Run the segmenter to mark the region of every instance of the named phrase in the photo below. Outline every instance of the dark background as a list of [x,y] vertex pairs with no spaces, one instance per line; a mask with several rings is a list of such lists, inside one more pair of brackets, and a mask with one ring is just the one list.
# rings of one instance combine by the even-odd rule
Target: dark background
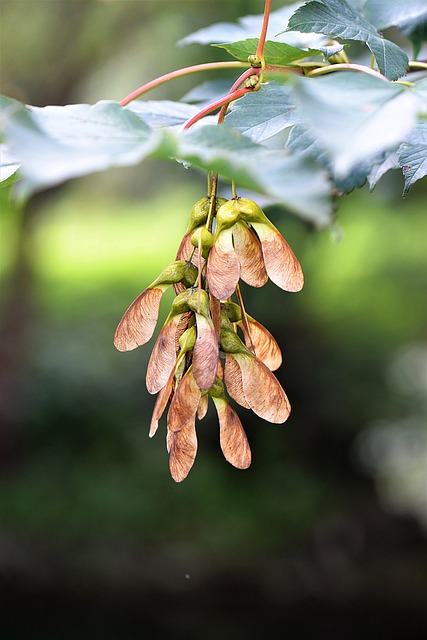
[[[372,195],[366,187],[340,200],[335,227],[320,233],[278,208],[267,211],[296,251],[306,274],[306,286],[300,294],[286,294],[270,283],[260,290],[243,289],[248,311],[270,329],[282,347],[285,362],[277,374],[291,400],[293,412],[286,425],[271,425],[238,408],[254,454],[248,471],[234,470],[221,456],[216,418],[212,413],[198,425],[199,454],[188,479],[177,486],[169,476],[164,423],[153,441],[147,438],[153,402],[143,383],[151,345],[128,354],[117,353],[112,344],[114,329],[128,303],[173,259],[193,203],[205,194],[205,178],[178,165],[150,161],[139,167],[116,170],[78,180],[35,197],[24,213],[12,207],[8,190],[2,190],[1,302],[1,370],[0,581],[2,637],[9,638],[269,638],[424,638],[427,584],[425,396],[426,308],[425,183],[417,184],[405,201],[401,197],[403,182],[398,171],[386,176]],[[179,66],[226,58],[221,50],[194,46],[177,49],[174,42],[197,28],[264,9],[261,1],[1,0],[1,92],[36,106],[121,98],[146,81]],[[177,99],[204,78],[180,79],[155,91],[147,97]]]

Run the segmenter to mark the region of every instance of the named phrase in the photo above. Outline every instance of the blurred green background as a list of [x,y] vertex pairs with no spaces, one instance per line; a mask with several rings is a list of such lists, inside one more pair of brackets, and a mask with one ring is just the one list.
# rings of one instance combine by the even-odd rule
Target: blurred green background
[[[292,402],[292,416],[284,426],[270,425],[239,408],[254,456],[251,469],[239,472],[226,463],[220,451],[216,417],[211,414],[198,426],[199,452],[191,475],[179,486],[170,479],[163,426],[151,442],[147,429],[154,401],[145,390],[145,372],[151,345],[123,355],[112,347],[113,330],[128,304],[174,257],[193,203],[205,194],[205,178],[178,165],[150,161],[137,168],[115,170],[78,180],[34,197],[25,213],[12,206],[8,189],[1,190],[1,214],[0,587],[4,638],[260,638],[362,638],[374,632],[384,638],[425,638],[424,605],[427,582],[425,466],[426,280],[425,182],[417,184],[405,201],[401,197],[403,180],[397,171],[385,177],[372,195],[366,187],[340,200],[334,230],[318,232],[278,208],[268,212],[297,253],[306,274],[306,286],[300,294],[285,294],[269,283],[261,290],[243,289],[247,309],[277,337],[285,357],[278,375]],[[193,46],[177,49],[175,41],[201,26],[263,11],[261,0],[1,0],[1,92],[36,106],[121,98],[144,82],[177,67],[226,57],[220,50]],[[182,79],[156,90],[147,97],[177,99],[198,82],[216,77]]]

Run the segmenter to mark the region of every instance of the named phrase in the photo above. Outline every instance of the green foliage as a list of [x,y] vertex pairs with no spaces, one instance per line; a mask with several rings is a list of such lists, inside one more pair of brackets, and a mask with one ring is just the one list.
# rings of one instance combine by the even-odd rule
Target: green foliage
[[414,48],[414,55],[417,57],[422,42],[426,40],[427,34],[427,7],[424,0],[409,0],[403,3],[399,0],[388,0],[383,2],[376,0],[367,0],[363,7],[363,10],[367,18],[379,29],[385,29],[391,26],[395,26],[399,28],[401,32],[413,42]]
[[[265,61],[267,64],[284,66],[288,65],[297,60],[301,60],[308,57],[320,55],[327,57],[331,56],[342,50],[342,46],[338,45],[316,49],[311,49],[306,50],[289,45],[285,43],[270,41],[266,41],[264,51]],[[255,38],[249,38],[245,40],[228,44],[215,44],[214,46],[225,49],[226,51],[239,60],[246,61],[249,55],[253,54],[257,47],[259,39]]]
[[291,86],[280,83],[272,83],[263,87],[259,91],[245,95],[242,99],[233,104],[225,120],[227,124],[248,136],[255,142],[261,143],[271,138],[282,131],[296,124],[301,123],[301,116],[295,101]]
[[424,0],[408,0],[403,3],[399,0],[388,0],[380,2],[377,0],[367,0],[364,4],[363,11],[371,22],[379,28],[384,29],[391,26],[396,26],[400,28],[404,25],[418,21],[418,23],[427,20],[427,7]]
[[398,148],[398,157],[400,166],[402,167],[405,179],[404,195],[406,195],[410,187],[418,180],[427,174],[427,122],[421,122],[413,129],[402,145]]
[[338,74],[320,77],[314,82],[310,79],[293,77],[298,103],[303,120],[314,137],[328,153],[332,161],[335,175],[343,177],[352,171],[356,165],[387,149],[394,148],[400,143],[416,124],[418,115],[427,113],[427,94],[424,80],[415,84],[412,90],[402,85],[387,83],[380,79],[366,74],[344,71]]
[[[221,177],[263,194],[321,227],[331,220],[334,207],[331,192],[347,192],[369,180],[372,188],[389,168],[401,167],[405,176],[405,193],[424,173],[424,129],[419,119],[427,116],[426,81],[422,73],[402,84],[391,82],[406,73],[408,60],[404,51],[377,33],[376,26],[422,24],[425,12],[420,3],[413,0],[407,13],[398,1],[385,6],[382,2],[352,3],[341,0],[325,0],[293,5],[270,13],[270,33],[282,32],[272,40],[267,40],[263,51],[266,65],[259,91],[250,90],[239,100],[231,104],[226,119],[226,128],[209,126],[215,121],[211,115],[189,132],[182,128],[190,118],[198,118],[199,108],[185,101],[133,100],[124,108],[114,101],[101,101],[93,105],[28,107],[4,97],[1,104],[3,136],[6,142],[2,156],[2,175],[10,179],[20,164],[18,192],[27,196],[72,178],[114,167],[136,165],[146,158],[174,159],[189,167],[218,172]],[[186,38],[182,42],[212,43],[216,39],[223,44],[216,44],[243,62],[257,51],[262,16],[249,16],[234,24],[213,25]],[[342,42],[361,39],[371,49],[385,78],[365,67],[343,64],[347,59]],[[348,70],[330,73],[337,62]],[[291,64],[298,73],[286,71]],[[341,42],[330,42],[329,37],[339,38]],[[310,77],[300,77],[308,70]]]
[[[188,160],[193,165],[212,170],[232,179],[244,187],[251,188],[270,196],[301,216],[321,226],[329,222],[332,211],[332,205],[328,180],[323,171],[312,163],[301,157],[289,157],[285,150],[272,150],[255,144],[238,132],[224,125],[220,127],[214,126],[207,126],[182,135],[179,148],[179,158]],[[302,183],[306,184],[304,190],[300,189]]]
[[[177,134],[169,130],[153,130],[131,110],[121,108],[118,103],[103,101],[94,105],[69,105],[65,107],[26,108],[11,100],[7,107],[9,111],[5,130],[13,150],[23,163],[23,179],[19,184],[19,189],[27,195],[74,177],[113,167],[137,164],[148,155],[163,159],[173,157],[199,168],[215,171],[245,187],[254,188],[276,199],[301,215],[323,224],[328,221],[332,209],[327,181],[322,172],[303,158],[290,158],[284,150],[274,152],[254,143],[237,131],[223,127],[209,126]],[[298,192],[298,180],[309,182],[311,188]]]
[[[344,71],[338,74],[321,77],[315,83],[310,79],[293,77],[291,86],[274,83],[262,88],[259,92],[246,95],[234,105],[226,119],[227,124],[250,136],[255,142],[263,142],[286,130],[290,131],[286,147],[293,153],[312,156],[322,165],[327,165],[338,188],[347,192],[363,184],[375,164],[374,158],[391,148],[395,147],[411,133],[411,139],[422,145],[422,128],[414,128],[419,113],[426,113],[425,79],[417,81],[411,91],[402,85],[389,83],[366,74]],[[402,168],[404,163],[412,166],[412,158],[408,162],[397,164]],[[399,117],[405,112],[405,118]],[[343,179],[346,184],[343,189]]]
[[327,0],[323,2],[313,1],[304,5],[296,11],[289,21],[288,30],[306,33],[315,32],[346,40],[356,40],[365,42],[376,59],[380,70],[389,80],[396,80],[405,75],[408,62],[408,57],[398,46],[382,37],[373,25],[367,21],[364,17],[344,0]]
[[24,179],[18,187],[27,195],[69,179],[112,167],[133,164],[140,161],[158,146],[157,136],[153,132],[142,120],[128,110],[123,109],[116,103],[104,101],[93,105],[68,105],[64,107],[49,106],[43,108],[33,107],[29,110],[16,101],[9,101],[4,108],[5,124],[5,134],[15,155],[22,162]]
[[188,103],[168,100],[135,100],[128,105],[127,108],[138,115],[142,120],[152,128],[165,127],[175,127],[183,124],[198,112],[198,108]]
[[[423,174],[423,128],[415,125],[426,114],[426,87],[423,78],[417,77],[412,85],[398,84],[351,69],[322,77],[302,78],[294,74],[276,75],[277,68],[307,64],[323,74],[322,65],[313,58],[338,56],[335,62],[343,62],[342,44],[329,42],[325,35],[347,40],[363,40],[376,56],[380,70],[392,81],[406,73],[407,57],[401,49],[378,34],[374,25],[407,24],[407,20],[423,20],[424,13],[420,4],[413,2],[407,15],[398,1],[386,6],[374,2],[350,4],[344,0],[325,0],[279,9],[270,15],[270,31],[282,29],[278,41],[266,40],[264,51],[266,65],[265,77],[270,82],[231,105],[226,121],[228,129],[205,127],[214,121],[209,116],[195,132],[182,131],[182,126],[198,113],[198,108],[184,101],[133,101],[125,109],[113,101],[101,101],[94,105],[76,105],[27,108],[7,98],[2,101],[3,134],[8,145],[2,159],[4,176],[8,179],[22,162],[19,192],[27,195],[73,178],[113,167],[134,165],[151,156],[167,160],[174,158],[187,166],[218,172],[222,177],[264,194],[321,227],[331,219],[333,209],[325,169],[338,192],[345,192],[362,185],[367,177],[372,187],[389,167],[404,167],[406,192]],[[258,49],[259,38],[247,37],[259,30],[262,16],[243,17],[237,25],[215,25],[190,36],[182,42],[210,42],[238,37],[238,41],[217,45],[243,62]],[[399,148],[397,163],[384,161]],[[357,7],[362,4],[365,15],[372,16],[372,25]],[[293,29],[310,35],[294,34]]]

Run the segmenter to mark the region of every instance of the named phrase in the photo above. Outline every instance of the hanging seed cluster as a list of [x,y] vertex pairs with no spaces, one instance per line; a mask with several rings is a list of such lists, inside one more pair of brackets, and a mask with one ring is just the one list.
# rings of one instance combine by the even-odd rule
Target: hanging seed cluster
[[179,247],[175,261],[168,265],[153,283],[140,294],[125,312],[115,332],[114,343],[119,351],[129,351],[148,342],[153,334],[158,320],[160,301],[165,291],[172,286],[176,295],[166,320],[154,345],[147,369],[146,382],[149,393],[158,394],[150,425],[150,438],[156,433],[160,419],[169,405],[167,416],[167,445],[171,475],[178,483],[188,475],[197,454],[196,416],[200,421],[206,415],[210,397],[218,414],[220,433],[220,446],[227,461],[241,470],[250,466],[251,460],[250,447],[239,417],[229,402],[228,397],[267,421],[274,423],[284,423],[290,414],[290,405],[286,395],[273,372],[281,365],[282,358],[279,346],[267,329],[246,313],[240,291],[239,279],[254,287],[262,287],[269,278],[283,290],[295,292],[303,287],[303,274],[300,264],[286,241],[257,204],[246,198],[223,199],[214,196],[203,198],[193,206],[188,227]]

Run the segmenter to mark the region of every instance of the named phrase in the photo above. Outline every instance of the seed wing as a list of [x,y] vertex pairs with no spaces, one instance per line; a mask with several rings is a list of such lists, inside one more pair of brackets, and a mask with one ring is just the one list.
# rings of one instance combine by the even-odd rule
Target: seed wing
[[304,282],[304,278],[301,266],[298,260],[289,245],[277,229],[271,224],[252,223],[260,239],[266,270],[270,279],[278,286],[284,290],[292,292],[296,292],[302,289]]
[[208,390],[213,384],[217,373],[219,357],[218,339],[211,320],[196,312],[197,337],[193,353],[193,374],[198,387],[202,390]]
[[168,428],[172,431],[178,431],[188,422],[195,417],[201,396],[201,392],[195,381],[191,367],[190,367],[176,388],[168,413]]
[[146,383],[147,389],[150,394],[156,394],[164,387],[175,365],[177,352],[176,347],[176,334],[181,318],[181,314],[174,317],[166,324],[162,328],[160,332],[153,348],[147,368],[146,377]]
[[198,442],[195,427],[195,417],[183,425],[179,431],[174,431],[168,430],[167,437],[167,449],[169,453],[169,465],[172,478],[177,482],[181,482],[186,478],[192,467],[196,458]]
[[225,359],[224,376],[224,380],[228,394],[232,398],[241,406],[249,409],[250,407],[244,395],[241,370],[239,365],[232,355],[226,353]]
[[212,248],[210,250],[208,258],[207,271],[207,278],[210,292],[219,300],[225,300],[231,296],[234,292],[240,276],[240,263],[233,246],[232,229],[225,229],[219,233]]
[[251,452],[247,438],[239,417],[224,397],[214,397],[213,400],[217,411],[220,428],[220,446],[227,461],[238,469],[245,469],[249,467],[251,463]]
[[282,423],[286,421],[290,413],[290,405],[287,397],[285,393],[277,379],[264,363],[257,358],[249,356],[245,354],[233,354],[240,368],[242,377],[242,382],[244,395],[251,409],[260,417],[272,423]]
[[240,278],[250,286],[257,287],[261,287],[268,281],[268,275],[265,266],[260,242],[254,232],[243,222],[239,222],[234,225],[233,230],[234,248],[240,262],[241,269]]
[[250,317],[248,324],[250,335],[250,340],[242,321],[239,324],[243,332],[246,346],[250,349],[251,341],[255,349],[255,354],[272,372],[279,368],[282,363],[282,356],[280,348],[277,342],[270,332],[260,323]]
[[118,350],[123,352],[132,350],[148,342],[152,336],[158,319],[160,302],[163,294],[169,285],[157,285],[159,286],[146,288],[132,303],[127,310],[120,321],[114,336],[114,344]]

